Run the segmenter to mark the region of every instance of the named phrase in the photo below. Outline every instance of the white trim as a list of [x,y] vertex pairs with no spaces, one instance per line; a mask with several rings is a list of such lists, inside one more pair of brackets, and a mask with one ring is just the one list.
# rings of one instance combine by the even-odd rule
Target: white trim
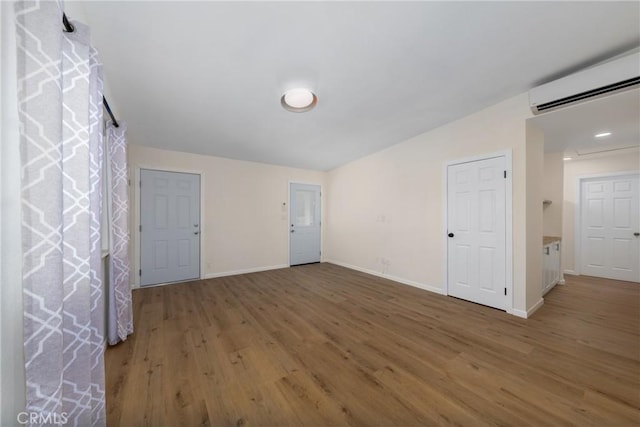
[[582,199],[582,180],[605,178],[611,178],[619,176],[634,175],[640,175],[640,172],[636,171],[628,171],[580,175],[576,177],[576,195],[574,215],[574,271],[565,270],[565,273],[575,275],[581,275],[581,269],[582,247],[581,244],[581,227],[582,207],[581,203]]
[[512,310],[506,312],[509,314],[525,319],[527,319],[527,312],[523,310],[516,309],[512,309]]
[[505,189],[506,196],[505,203],[506,212],[505,225],[505,238],[506,250],[505,254],[506,272],[506,282],[507,292],[512,296],[507,299],[507,310],[512,309],[513,307],[513,297],[514,293],[513,286],[513,177],[512,154],[512,150],[507,150],[505,153],[505,160],[507,173],[507,177]]
[[[4,78],[5,69],[8,68],[3,57],[2,58],[3,65],[0,65],[0,70],[3,76],[0,80],[0,92],[3,92],[0,96],[0,117],[2,125],[0,125],[0,140],[5,142],[5,114],[3,114],[3,105],[5,102],[3,97],[6,84],[4,82],[10,80]],[[2,219],[5,206],[3,194],[2,175],[2,159],[0,159],[0,200],[2,200],[2,204],[0,207],[0,246],[3,250],[0,253],[0,278],[2,278],[2,265],[5,260],[5,254],[2,236],[2,230],[5,225]],[[5,333],[2,327],[2,321],[3,301],[0,301],[0,355],[4,355],[3,346],[5,339]],[[0,387],[0,420],[4,420],[3,410],[4,406],[2,387]],[[0,385],[4,385],[3,377],[4,365],[4,356],[1,368],[0,366]],[[2,12],[3,8],[0,4],[0,34],[2,34],[2,25],[4,21]],[[4,57],[4,35],[1,43],[0,41],[0,54]],[[0,145],[0,154],[4,150]],[[19,186],[16,182],[15,187]],[[12,82],[12,85],[16,83]]]
[[439,287],[418,282],[383,273],[349,264],[333,260],[326,260],[324,262],[340,266],[375,276],[390,280],[402,284],[407,285],[431,292],[436,293],[442,295],[446,295],[443,289]]
[[640,174],[637,170],[632,170],[630,171],[614,172],[608,173],[586,174],[577,176],[578,181],[579,180],[583,179],[604,178],[615,177],[619,176],[632,175],[636,175]]
[[442,217],[444,229],[442,235],[442,239],[444,259],[443,278],[443,287],[444,295],[448,295],[448,235],[447,237],[448,231],[448,170],[449,162],[443,164],[442,187],[442,195],[443,199],[442,210]]
[[527,311],[516,309],[512,309],[508,311],[507,312],[518,317],[526,319],[531,317],[544,303],[544,299],[542,297],[540,300],[529,309]]
[[461,158],[447,161],[445,166],[467,163],[494,158],[505,156],[510,159],[512,151],[510,148],[505,150],[501,150],[494,152]]
[[158,287],[177,284],[181,284],[193,282],[201,280],[203,280],[199,278],[195,279],[190,279],[181,281],[171,282],[167,282],[155,284],[146,285],[143,287],[142,285],[132,289],[144,289]]
[[286,264],[281,264],[279,265],[267,266],[236,270],[230,271],[213,273],[209,273],[204,276],[204,279],[209,279],[230,276],[250,273],[261,272],[271,270],[287,268],[290,266]]
[[564,272],[565,275],[574,275],[572,276],[578,275],[574,270],[565,269]]
[[289,180],[287,186],[287,224],[286,228],[287,236],[287,260],[288,264],[287,267],[291,266],[290,258],[291,258],[290,244],[291,234],[290,230],[291,218],[291,207],[290,209],[291,201],[291,193],[290,189],[292,184],[310,185],[319,186],[320,188],[320,250],[321,254],[320,258],[320,262],[324,262],[324,243],[323,239],[324,231],[324,226],[323,221],[324,217],[323,212],[324,207],[323,196],[323,186],[321,183],[301,181],[295,181]]
[[[152,166],[138,163],[133,165],[134,169],[134,179],[131,186],[131,198],[137,201],[133,207],[134,211],[133,226],[130,230],[130,233],[138,233],[135,240],[134,251],[134,264],[132,288],[140,288],[140,276],[138,273],[141,267],[141,250],[140,245],[141,241],[139,232],[141,195],[140,189],[141,169],[169,172],[193,174],[200,176],[200,217],[199,221],[200,227],[200,250],[199,273],[199,279],[204,279],[203,267],[205,264],[203,246],[206,225],[202,219],[206,218],[204,209],[205,201],[204,193],[205,183],[205,172],[201,170],[192,170],[160,166]],[[148,285],[144,288],[155,286],[158,285]],[[161,285],[170,283],[158,284]]]
[[542,307],[544,303],[544,299],[541,297],[539,301],[530,308],[527,311],[527,318],[531,317],[536,311]]
[[447,236],[448,230],[448,166],[500,157],[505,157],[505,168],[507,172],[505,187],[505,286],[507,290],[508,297],[506,301],[505,311],[511,314],[518,315],[513,308],[513,298],[514,294],[513,287],[513,174],[512,149],[507,149],[483,155],[469,157],[448,161],[443,166],[443,220],[444,228],[443,232],[444,254],[444,271],[443,275],[444,291],[444,295],[449,295],[448,286],[448,240]]

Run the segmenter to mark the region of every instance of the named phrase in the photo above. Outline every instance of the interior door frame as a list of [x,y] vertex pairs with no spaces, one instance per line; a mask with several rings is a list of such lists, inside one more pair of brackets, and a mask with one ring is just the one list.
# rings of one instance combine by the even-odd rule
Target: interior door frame
[[[141,247],[140,224],[141,202],[141,189],[140,185],[141,179],[141,170],[143,169],[164,172],[182,173],[199,175],[200,179],[200,218],[199,222],[200,226],[200,240],[199,279],[204,279],[203,268],[204,263],[203,240],[204,231],[206,226],[202,223],[205,217],[204,204],[204,191],[205,173],[200,170],[192,170],[176,168],[152,166],[138,163],[134,165],[134,185],[130,185],[130,190],[131,194],[130,199],[136,201],[133,205],[133,223],[129,233],[136,233],[136,238],[134,244],[134,268],[131,275],[135,278],[131,284],[132,289],[140,288],[140,276],[138,273],[141,267]],[[147,288],[169,284],[170,283],[161,283],[159,284],[144,286]]]
[[449,296],[448,268],[449,264],[448,249],[449,240],[447,235],[448,225],[448,167],[459,164],[467,163],[501,157],[505,157],[505,167],[507,174],[505,185],[505,286],[507,289],[507,299],[505,311],[510,314],[516,314],[513,309],[513,225],[513,191],[512,150],[508,149],[480,155],[457,159],[446,162],[443,166],[443,177],[442,181],[443,201],[443,221],[444,227],[442,231],[444,258],[443,281],[444,279],[444,294]]
[[324,227],[322,223],[324,216],[324,205],[322,196],[323,192],[323,186],[321,183],[302,181],[295,181],[289,180],[287,184],[287,199],[286,203],[287,217],[286,229],[287,237],[287,259],[288,267],[291,267],[291,252],[290,248],[291,244],[290,228],[291,220],[291,209],[290,205],[291,199],[291,184],[313,185],[320,187],[320,204],[321,202],[320,211],[320,263],[324,262],[324,252],[323,248],[324,242]]
[[577,275],[581,275],[581,271],[582,267],[581,263],[582,257],[581,235],[582,203],[582,185],[583,181],[591,179],[613,178],[621,176],[632,175],[638,176],[640,180],[640,172],[636,171],[610,172],[580,175],[576,179],[576,195],[574,217],[574,239],[573,243],[574,247],[574,267],[573,271],[565,270],[561,269],[564,274]]

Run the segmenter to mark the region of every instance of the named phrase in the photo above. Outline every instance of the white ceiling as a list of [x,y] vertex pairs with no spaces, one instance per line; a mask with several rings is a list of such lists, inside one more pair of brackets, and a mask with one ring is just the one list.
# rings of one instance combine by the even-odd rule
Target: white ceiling
[[[640,44],[640,2],[206,2],[91,2],[82,3],[105,68],[109,99],[118,117],[128,122],[130,142],[168,149],[319,170],[328,170],[441,125]],[[279,103],[283,91],[298,85],[311,87],[319,97],[317,108],[303,114],[286,112]]]
[[[640,144],[640,89],[634,89],[542,115],[530,120],[545,132],[545,152],[563,152],[569,157],[575,158],[580,156],[618,152],[625,149],[637,148]],[[595,139],[595,134],[610,132],[610,136]]]

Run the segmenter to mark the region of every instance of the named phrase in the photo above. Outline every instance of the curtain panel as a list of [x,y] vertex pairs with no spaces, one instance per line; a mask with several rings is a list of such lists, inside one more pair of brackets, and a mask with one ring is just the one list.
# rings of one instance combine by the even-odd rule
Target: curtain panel
[[110,200],[110,220],[111,226],[110,230],[109,285],[109,301],[107,334],[109,344],[113,345],[126,339],[128,335],[133,334],[133,322],[130,279],[129,254],[129,182],[127,168],[127,151],[126,126],[125,122],[120,122],[118,127],[109,121],[106,135],[110,161]]
[[[102,426],[106,424],[104,382],[105,312],[101,246],[101,222],[103,161],[103,91],[102,70],[96,50],[90,46],[89,27],[73,21],[75,32],[65,33],[62,29],[62,3],[51,1],[17,1],[16,6],[18,92],[22,180],[21,186],[24,317],[24,341],[27,412],[39,414],[31,425]],[[123,332],[132,333],[130,289],[120,298],[124,307],[118,309],[126,320]],[[120,236],[128,233],[128,224],[118,217],[116,260],[128,255]],[[128,262],[120,261],[118,275],[128,282]],[[121,179],[121,170],[126,171],[126,159],[112,153],[119,161],[117,176]],[[128,199],[118,197],[118,212],[127,212]]]
[[103,167],[104,163],[103,142],[104,127],[103,110],[103,87],[102,66],[99,62],[97,49],[91,48],[90,53],[89,110],[89,125],[90,217],[90,285],[91,343],[91,400],[92,420],[94,425],[104,425],[105,403],[104,387],[105,379],[104,359],[105,343],[104,335],[105,327],[105,313],[102,253],[102,241]]

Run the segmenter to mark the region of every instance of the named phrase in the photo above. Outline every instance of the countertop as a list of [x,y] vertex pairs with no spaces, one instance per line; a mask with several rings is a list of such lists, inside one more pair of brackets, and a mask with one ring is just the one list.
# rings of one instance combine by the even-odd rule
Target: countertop
[[554,242],[558,242],[561,241],[561,237],[553,236],[543,236],[543,246],[550,244]]

